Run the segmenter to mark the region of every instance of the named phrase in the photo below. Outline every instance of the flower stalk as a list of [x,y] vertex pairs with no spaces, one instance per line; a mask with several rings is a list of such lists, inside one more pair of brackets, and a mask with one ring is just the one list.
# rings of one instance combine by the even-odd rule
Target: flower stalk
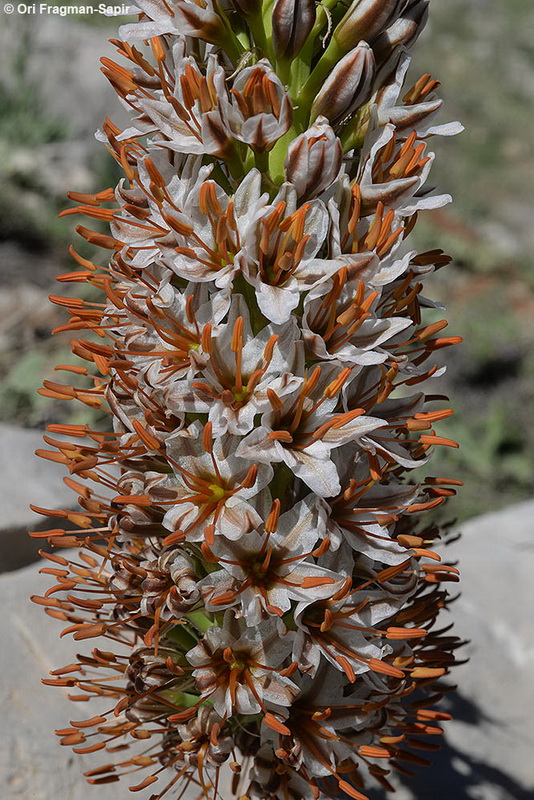
[[151,787],[151,800],[178,796],[190,786],[205,800],[322,800],[344,794],[365,800],[367,784],[391,788],[390,772],[425,763],[423,736],[439,736],[446,714],[434,709],[460,642],[436,623],[459,572],[432,549],[444,531],[424,516],[454,494],[459,481],[435,476],[413,479],[412,469],[425,467],[436,446],[457,446],[433,428],[452,413],[426,386],[440,375],[435,352],[460,341],[426,313],[439,306],[422,295],[425,280],[450,261],[440,250],[418,253],[406,242],[420,212],[450,201],[425,186],[434,156],[428,147],[433,134],[454,135],[461,126],[435,122],[441,103],[430,75],[406,85],[409,51],[427,20],[427,0],[355,0],[349,8],[341,2],[233,0],[222,7],[216,0],[139,0],[139,21],[123,26],[115,41],[120,63],[103,58],[103,71],[132,117],[126,130],[107,119],[98,134],[125,174],[117,186],[93,195],[70,193],[74,212],[90,219],[76,230],[87,242],[104,250],[100,265],[71,250],[79,268],[59,278],[62,283],[87,283],[95,300],[52,297],[69,312],[73,351],[85,365],[59,368],[75,374],[75,386],[46,380],[43,395],[80,402],[108,417],[109,425],[50,425],[40,456],[65,465],[79,509],[41,510],[63,526],[32,534],[63,551],[43,554],[57,583],[35,601],[89,649],[43,682],[78,690],[74,701],[101,700],[100,712],[57,731],[61,743],[85,754],[103,751],[103,763],[85,774],[92,785],[129,780],[132,792]]

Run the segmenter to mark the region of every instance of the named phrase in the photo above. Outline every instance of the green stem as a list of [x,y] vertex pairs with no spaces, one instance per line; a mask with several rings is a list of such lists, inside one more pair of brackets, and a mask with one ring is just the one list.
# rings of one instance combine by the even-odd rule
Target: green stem
[[159,692],[160,695],[171,702],[178,707],[186,709],[195,706],[199,700],[199,695],[195,695],[190,693],[169,689],[171,690],[164,690]]
[[233,153],[224,160],[232,177],[238,183],[243,177],[245,173],[243,161],[236,144],[234,147]]
[[282,83],[286,86],[290,85],[290,79],[292,63],[291,59],[281,58],[277,58],[276,63],[276,72]]
[[211,173],[211,177],[215,179],[220,186],[230,195],[233,193],[233,188],[230,183],[221,166],[220,162],[214,157],[208,157],[206,162],[213,164],[213,169]]
[[267,174],[269,171],[269,153],[265,151],[261,152],[255,152],[254,156],[256,168],[263,174]]
[[165,632],[165,636],[178,645],[179,648],[184,652],[186,652],[194,647],[199,642],[183,625],[176,625],[170,630]]
[[270,42],[272,35],[272,8],[274,4],[274,0],[265,0],[262,3],[262,12],[263,27],[266,35]]
[[351,150],[358,150],[362,147],[368,127],[370,114],[370,103],[368,103],[360,109],[357,115],[345,128],[340,137],[343,147],[345,153]]
[[266,56],[272,61],[272,56],[270,42],[267,37],[261,13],[256,14],[252,14],[247,17],[247,22],[253,37],[255,44],[262,54]]
[[291,97],[297,98],[310,73],[310,66],[314,42],[312,40],[307,42],[298,57],[291,63],[290,88]]
[[298,106],[311,107],[317,93],[327,75],[346,53],[346,50],[339,45],[333,38],[324,53],[313,70],[298,96],[297,101]]
[[256,154],[249,148],[247,148],[247,152],[244,161],[244,171],[247,175],[256,165]]
[[205,633],[208,629],[212,627],[214,623],[212,619],[204,612],[200,611],[186,613],[185,616],[193,625],[200,633]]
[[248,35],[245,31],[240,31],[236,33],[236,38],[239,42],[245,52],[250,51],[251,47],[251,43],[250,39]]
[[285,179],[285,172],[284,165],[287,155],[289,145],[298,134],[302,132],[303,128],[300,124],[295,125],[295,118],[293,124],[287,133],[278,140],[275,145],[269,153],[269,173],[272,180],[278,186],[282,184]]
[[232,26],[228,17],[218,0],[214,0],[214,10],[219,16],[225,29],[225,33],[217,43],[225,52],[230,58],[233,63],[236,67],[241,58],[244,49]]

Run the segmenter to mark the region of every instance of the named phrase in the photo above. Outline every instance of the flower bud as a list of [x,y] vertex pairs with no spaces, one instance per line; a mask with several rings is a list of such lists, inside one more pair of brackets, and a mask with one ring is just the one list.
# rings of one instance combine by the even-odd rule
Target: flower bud
[[221,99],[221,115],[226,126],[235,138],[247,144],[257,152],[269,151],[274,145],[288,130],[292,121],[292,104],[280,80],[266,59],[262,59],[256,65],[244,69],[238,74],[230,94],[230,101],[225,95]]
[[204,7],[191,0],[177,0],[173,4],[168,4],[163,0],[138,0],[137,7],[147,18],[137,23],[129,23],[120,27],[119,32],[122,38],[126,41],[147,40],[163,34],[171,34],[175,36],[187,36],[200,39],[207,42],[220,44],[226,40],[226,31],[221,16],[208,4]]
[[215,725],[220,732],[222,720],[211,708],[204,706],[199,708],[196,716],[187,723],[178,726],[178,730],[183,742],[187,744],[184,755],[185,762],[195,767],[204,760],[215,766],[224,763],[228,758],[234,745],[228,726],[214,738],[212,734]]
[[342,164],[343,150],[340,140],[336,137],[326,118],[320,116],[313,126],[295,139],[289,147],[288,154],[285,164],[287,180],[295,187],[299,200],[308,200],[318,196],[334,182],[338,175]]
[[276,55],[280,57],[291,58],[297,55],[302,48],[313,27],[316,17],[315,4],[314,0],[276,0],[272,14],[273,36],[273,44]]
[[327,117],[333,127],[340,124],[368,99],[371,94],[375,72],[375,63],[373,51],[365,41],[361,42],[343,58],[339,62],[328,76],[312,105],[311,118],[314,119],[321,114]]
[[221,19],[219,15],[208,8],[204,8],[193,2],[188,2],[185,0],[179,0],[174,9],[174,13],[175,23],[178,29],[186,35],[201,39],[207,42],[218,43],[225,35],[224,27]]
[[382,33],[373,43],[373,49],[377,63],[384,63],[398,46],[410,49],[426,25],[428,13],[429,0],[411,0],[397,20]]
[[333,34],[333,39],[346,51],[357,41],[363,39],[369,42],[381,33],[400,14],[401,10],[406,4],[406,0],[354,0]]

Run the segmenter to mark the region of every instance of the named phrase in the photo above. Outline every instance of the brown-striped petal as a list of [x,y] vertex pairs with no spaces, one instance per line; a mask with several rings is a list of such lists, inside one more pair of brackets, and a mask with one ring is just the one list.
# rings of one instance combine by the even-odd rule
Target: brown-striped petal
[[406,0],[354,0],[333,34],[333,39],[346,50],[359,40],[370,41],[381,33],[387,26],[391,24],[401,12],[406,4]]
[[319,117],[315,124],[308,130],[296,138],[290,145],[285,165],[287,180],[295,186],[299,199],[307,200],[319,195],[332,184],[339,174],[341,167],[343,155],[343,147],[325,117]]
[[372,49],[365,41],[360,41],[335,67],[330,74],[313,102],[311,116],[314,120],[321,114],[328,118],[333,127],[341,123],[369,99],[372,89],[375,72],[375,61]]
[[402,13],[373,43],[373,49],[377,63],[384,63],[397,47],[411,48],[426,25],[428,14],[429,0],[411,0]]
[[315,0],[276,0],[273,11],[272,21],[273,25],[273,44],[276,55],[280,57],[291,58],[299,53],[312,29],[316,18]]

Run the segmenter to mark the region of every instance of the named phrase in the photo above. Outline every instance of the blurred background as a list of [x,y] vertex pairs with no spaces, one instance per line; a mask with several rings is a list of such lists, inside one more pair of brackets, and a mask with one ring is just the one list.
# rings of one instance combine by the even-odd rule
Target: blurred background
[[[427,292],[447,306],[448,334],[464,336],[464,344],[444,352],[449,371],[433,389],[449,396],[456,415],[437,431],[462,443],[460,449],[438,448],[431,472],[464,480],[466,486],[445,513],[459,523],[505,508],[491,523],[469,523],[473,542],[498,537],[504,528],[518,530],[521,558],[533,565],[533,551],[526,532],[532,528],[534,488],[534,150],[534,4],[527,0],[432,0],[430,22],[415,49],[411,70],[412,82],[425,71],[442,81],[445,104],[442,121],[459,119],[467,129],[460,137],[432,140],[437,156],[430,183],[453,195],[454,205],[421,216],[412,237],[414,248],[443,248],[455,261],[429,282]],[[23,531],[32,523],[22,498],[28,496],[43,504],[62,504],[57,475],[30,457],[49,421],[94,422],[90,411],[41,397],[36,393],[44,378],[55,379],[54,364],[73,362],[67,336],[50,336],[51,329],[65,320],[61,310],[48,302],[48,294],[78,293],[79,288],[55,283],[55,276],[74,267],[67,250],[71,242],[81,254],[92,258],[96,252],[75,234],[76,217],[56,218],[67,205],[66,191],[93,192],[116,184],[117,176],[112,159],[93,136],[107,114],[119,124],[124,120],[122,109],[99,69],[99,57],[115,53],[107,41],[123,18],[109,19],[99,14],[62,17],[0,12],[0,459],[3,513],[0,570],[15,570],[36,559],[35,548]],[[532,766],[520,779],[489,777],[496,793],[467,784],[465,764],[458,767],[459,785],[447,785],[447,797],[492,800],[534,797]],[[504,576],[487,565],[487,579],[500,587],[493,614],[498,615],[501,596],[520,603],[533,589],[519,586],[513,569]],[[519,670],[534,666],[534,633],[525,621]],[[474,707],[472,698],[459,698],[467,724],[476,727],[489,711]],[[497,644],[498,659],[509,656],[510,641]],[[440,798],[439,787],[430,794],[418,790],[418,798]],[[14,793],[12,797],[42,797]]]

